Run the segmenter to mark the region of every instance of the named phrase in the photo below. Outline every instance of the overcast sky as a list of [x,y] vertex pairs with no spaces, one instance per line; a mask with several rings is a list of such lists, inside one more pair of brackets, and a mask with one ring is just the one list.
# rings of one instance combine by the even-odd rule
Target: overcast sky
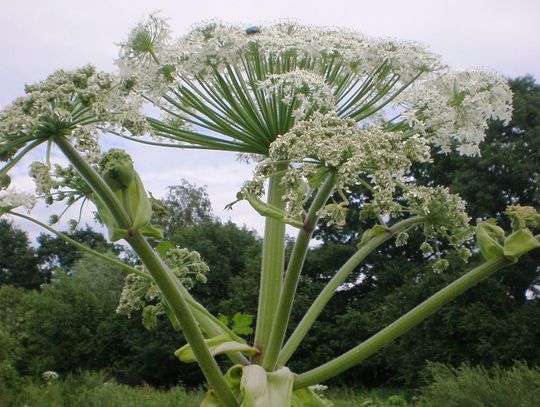
[[[176,36],[185,33],[192,24],[205,20],[216,19],[250,25],[292,17],[302,23],[355,29],[368,35],[421,41],[452,67],[462,69],[483,68],[493,70],[511,78],[528,74],[540,79],[540,0],[476,0],[438,1],[416,0],[356,1],[296,1],[292,0],[252,1],[217,1],[205,0],[181,1],[95,0],[91,2],[74,0],[4,0],[0,21],[0,108],[23,94],[24,84],[39,81],[58,68],[74,68],[90,63],[102,70],[115,71],[113,60],[117,57],[117,43],[125,38],[130,28],[148,13],[159,10],[169,21]],[[215,214],[224,220],[230,219],[239,224],[262,230],[262,223],[245,204],[239,204],[234,211],[223,212],[224,205],[233,200],[243,180],[249,177],[250,169],[236,162],[234,156],[226,154],[171,150],[127,145],[146,185],[157,196],[163,196],[167,186],[177,184],[181,177],[208,188]],[[26,176],[27,169],[23,166],[16,171],[13,184],[20,188],[31,188]],[[20,222],[22,228],[36,234],[36,229]]]

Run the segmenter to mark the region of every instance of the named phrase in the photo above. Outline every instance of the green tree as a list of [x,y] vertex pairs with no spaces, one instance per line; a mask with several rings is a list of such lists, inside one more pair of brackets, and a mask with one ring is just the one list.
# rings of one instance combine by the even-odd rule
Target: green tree
[[56,270],[50,283],[45,285],[41,291],[32,293],[25,298],[23,317],[20,328],[22,335],[21,343],[24,349],[25,365],[22,372],[37,376],[47,369],[63,373],[84,369],[104,368],[111,361],[103,355],[99,359],[95,343],[100,324],[112,315],[116,307],[123,280],[122,271],[98,259],[86,255],[73,266],[69,275],[62,269]]
[[0,221],[0,285],[5,285],[9,284],[29,289],[39,288],[44,279],[44,275],[38,271],[36,256],[34,250],[30,245],[27,234],[2,218]]
[[[237,226],[231,222],[223,223],[217,219],[200,223],[193,226],[180,229],[171,237],[171,241],[183,247],[198,251],[210,269],[207,283],[203,285],[196,285],[193,291],[195,296],[214,314],[222,313],[229,316],[237,312],[256,312],[256,295],[244,296],[245,292],[238,292],[237,283],[258,268],[257,262],[260,258],[261,243],[254,232]],[[250,280],[251,291],[258,289],[258,283]]]
[[[69,271],[77,261],[82,258],[83,254],[80,250],[74,247],[61,238],[47,234],[40,234],[37,238],[38,247],[36,253],[41,270],[48,276],[57,268],[61,268]],[[122,251],[121,246],[109,243],[102,234],[94,231],[88,226],[84,229],[78,229],[71,232],[67,231],[62,233],[74,240],[95,250],[102,252],[109,251],[117,255]]]
[[184,179],[181,179],[180,184],[168,187],[168,192],[164,199],[157,200],[159,204],[166,210],[162,211],[154,211],[154,223],[158,224],[164,228],[164,234],[167,238],[174,235],[177,231],[184,227],[189,227],[205,221],[211,221],[213,218],[211,204],[206,187],[198,187],[194,184],[190,183]]

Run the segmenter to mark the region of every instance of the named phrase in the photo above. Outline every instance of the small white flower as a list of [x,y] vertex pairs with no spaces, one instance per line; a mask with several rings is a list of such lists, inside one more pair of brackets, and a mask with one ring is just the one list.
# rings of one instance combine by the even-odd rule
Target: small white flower
[[18,207],[22,207],[30,211],[34,206],[36,202],[36,198],[32,195],[27,193],[22,192],[18,192],[14,189],[8,189],[0,192],[0,215],[10,210],[14,209]]

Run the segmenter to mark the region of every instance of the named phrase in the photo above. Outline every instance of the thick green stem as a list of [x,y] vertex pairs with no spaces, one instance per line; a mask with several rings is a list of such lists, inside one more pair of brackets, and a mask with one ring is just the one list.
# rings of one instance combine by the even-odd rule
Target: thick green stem
[[57,136],[54,141],[66,157],[92,189],[100,198],[109,210],[118,223],[120,227],[127,230],[131,227],[131,219],[113,192],[101,176],[97,173],[95,169],[84,160],[79,153],[65,137]]
[[[190,310],[187,302],[179,289],[181,285],[144,238],[139,232],[134,232],[126,240],[134,250],[152,276],[175,315],[188,342],[191,346],[201,369],[207,380],[222,403],[228,407],[236,407],[238,404],[215,360],[208,349],[203,336]],[[60,137],[53,139],[75,168],[104,203],[122,228],[129,229],[131,225],[131,220],[114,194],[102,178],[80,155],[67,139]]]
[[297,288],[299,280],[312,235],[319,217],[318,213],[327,201],[333,190],[336,182],[336,178],[333,174],[329,174],[314,198],[304,222],[303,228],[299,230],[297,238],[290,257],[285,276],[283,288],[280,295],[277,310],[274,317],[270,338],[263,356],[261,365],[268,371],[273,371],[275,368],[281,346],[282,346],[289,320],[294,298]]
[[215,360],[211,354],[206,344],[203,336],[184,297],[180,295],[177,286],[179,284],[176,277],[170,272],[161,259],[140,233],[136,232],[131,236],[126,239],[146,267],[151,273],[156,283],[181,326],[182,331],[187,341],[190,345],[200,367],[208,382],[219,398],[225,406],[238,406],[237,402]]
[[397,223],[391,227],[388,231],[378,234],[361,247],[338,271],[334,276],[327,284],[316,299],[312,304],[284,346],[279,355],[278,362],[279,366],[285,365],[298,347],[319,315],[338,289],[353,271],[364,259],[381,245],[392,237],[397,233],[414,225],[426,221],[425,217],[416,216]]
[[337,375],[366,359],[383,347],[408,331],[449,302],[467,290],[497,271],[515,262],[502,256],[491,260],[477,267],[438,292],[422,303],[385,328],[356,347],[335,359],[321,366],[295,377],[294,389],[302,388],[319,383]]
[[[285,249],[285,224],[278,220],[268,217],[265,219],[265,228],[262,252],[262,261],[258,311],[255,335],[255,346],[264,354],[270,335],[273,319],[276,312],[282,285],[284,265]],[[271,176],[269,182],[267,203],[274,206],[280,210],[284,210],[285,204],[283,198],[284,190],[281,184],[281,171],[285,169],[287,164],[277,164],[275,170],[278,174]]]

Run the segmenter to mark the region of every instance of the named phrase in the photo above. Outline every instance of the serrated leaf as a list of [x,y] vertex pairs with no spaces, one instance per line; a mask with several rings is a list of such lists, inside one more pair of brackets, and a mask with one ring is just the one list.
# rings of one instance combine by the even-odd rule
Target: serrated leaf
[[[242,352],[251,355],[257,354],[259,352],[256,348],[249,345],[232,340],[229,335],[221,335],[205,340],[205,341],[213,357],[222,354],[234,352]],[[186,344],[175,352],[175,356],[185,363],[189,363],[196,362],[196,358],[190,345]]]
[[527,252],[536,248],[540,247],[540,242],[537,240],[529,229],[520,229],[507,237],[504,243],[504,256],[512,260],[516,259]]
[[220,322],[226,326],[230,325],[229,324],[229,319],[226,315],[220,314],[219,313],[218,317],[217,317]]
[[241,335],[249,335],[253,333],[253,329],[251,326],[253,322],[253,316],[248,314],[238,312],[233,315],[232,320],[232,329],[236,334]]

